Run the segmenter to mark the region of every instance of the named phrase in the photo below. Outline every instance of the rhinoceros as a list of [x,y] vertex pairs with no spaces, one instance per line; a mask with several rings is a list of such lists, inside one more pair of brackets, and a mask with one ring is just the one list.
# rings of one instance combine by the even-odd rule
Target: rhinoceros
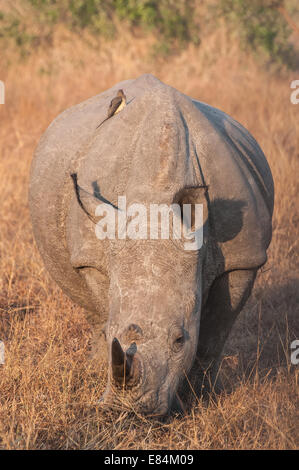
[[[140,413],[163,416],[180,405],[182,409],[210,385],[216,387],[221,352],[234,322],[251,293],[257,271],[267,260],[266,251],[271,241],[274,188],[270,169],[258,143],[242,125],[220,110],[185,95],[150,74],[145,74],[136,79],[123,81],[104,92],[66,110],[53,121],[40,140],[32,163],[29,198],[34,235],[46,268],[57,283],[72,300],[84,308],[94,331],[93,350],[96,358],[107,363],[108,371],[107,388],[100,400],[103,405],[112,406],[124,398]],[[203,211],[201,228],[203,235],[201,247],[186,251],[181,240],[171,237],[161,238],[96,237],[96,208],[103,203],[117,213],[119,196],[125,196],[127,205],[138,203],[147,208],[152,204],[202,205]],[[119,89],[123,89],[127,99],[125,108],[98,126],[106,118],[109,105]]]

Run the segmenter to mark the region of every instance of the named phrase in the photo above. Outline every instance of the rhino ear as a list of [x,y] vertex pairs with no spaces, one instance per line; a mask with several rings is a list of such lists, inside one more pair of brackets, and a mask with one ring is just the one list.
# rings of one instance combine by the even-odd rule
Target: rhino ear
[[92,222],[96,223],[95,212],[99,202],[93,195],[89,193],[78,185],[78,182],[77,173],[74,173],[70,175],[72,179],[77,200],[80,206],[83,210],[88,216]]
[[191,229],[194,225],[194,220],[195,204],[203,204],[203,223],[206,230],[207,226],[206,222],[208,218],[208,185],[201,185],[199,186],[194,186],[186,187],[179,191],[174,198],[174,202],[179,204],[181,208],[181,213],[183,213],[183,207],[186,203],[191,205]]

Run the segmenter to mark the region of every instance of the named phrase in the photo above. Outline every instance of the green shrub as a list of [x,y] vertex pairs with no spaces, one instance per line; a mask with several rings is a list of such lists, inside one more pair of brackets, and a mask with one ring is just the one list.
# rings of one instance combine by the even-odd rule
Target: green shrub
[[139,25],[144,28],[153,30],[155,28],[164,40],[176,40],[179,44],[183,44],[187,42],[199,43],[198,25],[195,20],[195,1],[178,0],[176,1],[168,0],[115,0],[115,12],[120,19],[125,19],[133,25]]
[[[112,38],[116,35],[116,20],[125,21],[132,28],[138,27],[144,30],[153,32],[157,39],[153,49],[154,54],[167,55],[179,49],[188,43],[200,44],[200,38],[198,0],[21,0],[31,5],[33,22],[39,26],[39,34],[34,27],[34,34],[30,34],[30,28],[21,16],[0,12],[0,38],[7,37],[12,39],[20,46],[24,48],[34,40],[36,44],[45,39],[50,41],[53,31],[53,25],[57,23],[64,23],[68,28],[79,32],[87,28],[90,32]],[[290,43],[289,38],[291,31],[286,20],[278,10],[276,6],[284,4],[283,0],[207,0],[206,10],[209,16],[199,18],[209,24],[211,29],[217,28],[217,19],[224,18],[234,33],[239,36],[243,47],[253,49],[257,54],[277,63],[281,63],[296,67],[298,59]],[[297,1],[287,0],[292,5],[294,9]]]
[[296,59],[294,50],[289,41],[291,30],[289,26],[276,7],[283,4],[283,1],[265,0],[220,0],[216,8],[218,16],[225,18],[238,34],[244,47],[249,47],[258,53],[265,54],[273,61],[293,66]]
[[36,37],[34,34],[30,34],[26,29],[19,19],[14,16],[10,14],[5,14],[2,12],[0,12],[0,38],[7,38],[13,41],[18,46],[22,48],[22,53],[26,52],[25,51],[25,47],[29,45],[34,41]]
[[65,21],[71,28],[89,28],[94,32],[106,35],[111,36],[115,33],[114,20],[115,17],[126,21],[130,26],[134,27],[138,26],[147,30],[154,30],[157,32],[159,39],[163,41],[173,42],[173,46],[182,45],[191,41],[195,43],[199,42],[198,35],[198,25],[195,20],[195,0],[189,0],[73,0],[28,0],[34,8],[38,9],[40,16],[46,17],[54,22]]

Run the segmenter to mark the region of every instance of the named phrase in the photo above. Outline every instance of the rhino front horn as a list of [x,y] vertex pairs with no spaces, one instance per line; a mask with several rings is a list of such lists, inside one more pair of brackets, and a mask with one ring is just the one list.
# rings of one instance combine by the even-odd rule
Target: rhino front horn
[[[115,382],[122,385],[131,385],[135,384],[138,379],[138,375],[139,367],[136,366],[140,362],[135,356],[134,358],[134,353],[124,352],[117,338],[114,338],[112,342],[112,374]],[[135,343],[133,343],[136,348],[132,348],[132,344],[129,349],[132,350],[137,349]]]

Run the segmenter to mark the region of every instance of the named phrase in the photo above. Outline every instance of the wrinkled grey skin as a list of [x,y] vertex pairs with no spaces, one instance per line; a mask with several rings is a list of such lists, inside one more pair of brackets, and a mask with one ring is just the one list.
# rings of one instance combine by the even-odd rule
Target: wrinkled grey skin
[[[271,239],[271,220],[273,209],[273,179],[264,155],[254,138],[238,123],[221,111],[184,95],[151,75],[143,75],[137,79],[121,82],[109,90],[67,110],[55,119],[41,139],[32,164],[30,188],[30,207],[35,238],[45,264],[51,275],[71,299],[85,308],[95,331],[94,352],[101,358],[107,357],[109,377],[103,403],[111,404],[125,389],[125,395],[140,412],[162,415],[178,403],[189,403],[191,397],[209,384],[214,384],[221,351],[234,321],[250,294],[257,271],[266,261],[266,251]],[[126,195],[128,206],[134,202],[168,204],[175,202],[202,203],[204,208],[204,243],[200,251],[185,251],[180,241],[170,240],[98,240],[95,234],[94,207],[104,199],[115,205],[120,195]],[[114,371],[112,361],[112,342],[116,337],[123,352],[129,350],[132,369],[124,384]],[[110,119],[100,128],[95,128],[105,116],[110,102],[120,87],[124,90],[128,103],[124,110]],[[78,186],[77,196],[70,176],[77,172]]]

